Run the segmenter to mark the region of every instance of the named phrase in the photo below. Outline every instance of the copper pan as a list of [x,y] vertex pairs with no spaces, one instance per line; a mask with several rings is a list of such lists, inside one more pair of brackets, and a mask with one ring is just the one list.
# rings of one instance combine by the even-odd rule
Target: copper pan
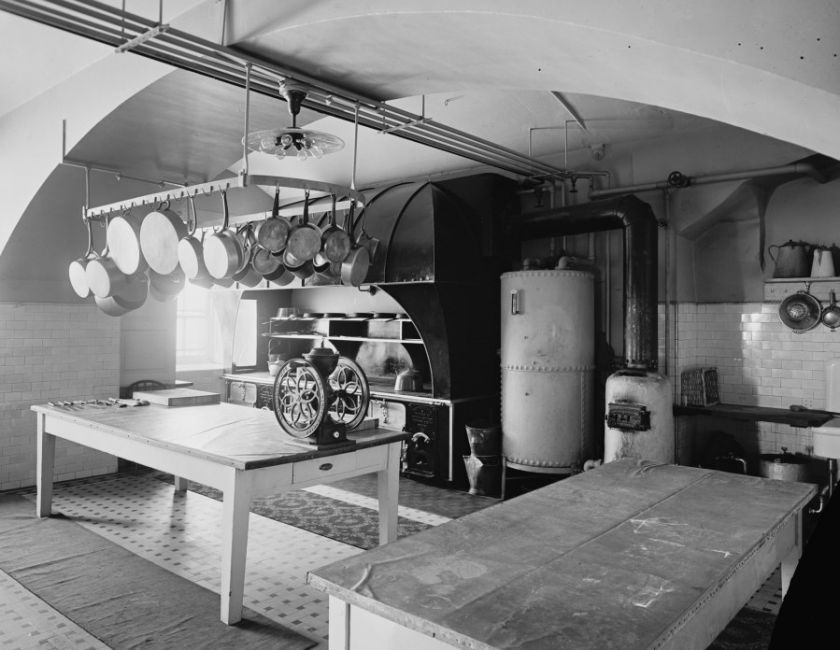
[[143,271],[148,267],[141,248],[140,232],[143,218],[128,211],[124,211],[119,215],[110,219],[107,227],[106,238],[110,254],[120,271],[128,275]]
[[255,232],[256,238],[259,245],[272,253],[279,253],[286,247],[291,229],[291,225],[289,221],[279,217],[279,187],[277,187],[275,193],[274,201],[271,216],[258,225]]
[[166,275],[173,272],[179,264],[178,255],[178,243],[187,233],[187,227],[178,214],[168,209],[170,202],[166,201],[157,209],[147,214],[143,219],[140,229],[140,245],[148,266],[158,273]]
[[223,223],[221,229],[213,234],[205,240],[203,250],[203,258],[210,276],[220,284],[232,283],[232,277],[242,267],[244,254],[241,243],[234,230],[229,228],[229,215],[226,192],[222,190],[223,214]]
[[290,233],[286,248],[297,260],[302,261],[312,260],[321,249],[322,243],[321,231],[318,226],[309,221],[309,190],[305,190],[303,213],[300,223]]

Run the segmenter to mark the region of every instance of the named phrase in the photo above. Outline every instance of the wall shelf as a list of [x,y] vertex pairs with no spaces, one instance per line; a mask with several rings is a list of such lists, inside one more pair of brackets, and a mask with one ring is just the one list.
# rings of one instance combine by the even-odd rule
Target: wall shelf
[[675,416],[686,415],[692,416],[701,415],[751,421],[761,421],[787,424],[793,427],[803,428],[821,426],[834,416],[822,411],[794,411],[790,409],[732,404],[716,404],[707,406],[691,406],[675,405],[672,410]]
[[780,302],[793,293],[807,290],[821,301],[829,301],[832,289],[840,298],[840,277],[798,277],[794,278],[773,278],[764,281],[764,300],[770,302]]

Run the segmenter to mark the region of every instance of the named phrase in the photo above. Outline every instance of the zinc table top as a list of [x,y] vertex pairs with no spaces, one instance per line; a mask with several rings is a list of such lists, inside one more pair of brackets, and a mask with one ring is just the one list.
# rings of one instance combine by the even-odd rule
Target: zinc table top
[[309,573],[310,585],[392,621],[441,638],[457,639],[459,646],[481,648],[568,648],[585,649],[654,647],[667,629],[720,584],[731,578],[743,561],[763,545],[813,497],[817,489],[811,484],[784,482],[684,466],[646,464],[624,458],[472,514]]
[[347,433],[351,442],[320,449],[304,441],[293,438],[284,432],[271,411],[224,403],[170,408],[161,405],[131,406],[126,407],[86,405],[76,408],[34,404],[30,409],[57,419],[129,439],[139,440],[159,448],[200,457],[220,464],[246,470],[294,462],[362,449],[404,439],[409,434],[380,428],[366,429]]

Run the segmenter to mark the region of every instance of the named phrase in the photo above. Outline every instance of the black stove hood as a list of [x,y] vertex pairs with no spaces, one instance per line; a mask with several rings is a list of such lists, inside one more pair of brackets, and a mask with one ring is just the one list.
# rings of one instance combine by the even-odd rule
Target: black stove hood
[[[354,238],[364,233],[380,242],[365,282],[390,294],[408,313],[423,339],[435,397],[454,398],[494,394],[498,391],[499,276],[503,269],[505,246],[502,240],[503,223],[519,210],[515,182],[495,174],[482,174],[467,177],[437,181],[406,182],[366,191],[366,206],[355,218]],[[409,354],[423,354],[419,349],[411,348]]]
[[489,174],[437,182],[405,182],[365,192],[367,203],[355,219],[354,234],[359,236],[363,231],[380,242],[379,250],[366,278],[366,282],[378,284],[433,282],[481,283],[483,279],[484,258],[492,254],[494,222],[502,217],[501,211],[487,200],[488,195],[501,196],[500,184],[512,190],[512,182],[495,175]]

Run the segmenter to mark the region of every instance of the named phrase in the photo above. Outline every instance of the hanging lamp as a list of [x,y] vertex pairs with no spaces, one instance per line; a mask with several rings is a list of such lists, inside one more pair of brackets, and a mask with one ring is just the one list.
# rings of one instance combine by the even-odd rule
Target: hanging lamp
[[312,158],[321,158],[325,155],[339,151],[344,148],[345,142],[340,138],[331,134],[313,130],[297,128],[296,119],[307,93],[305,87],[293,81],[283,80],[279,86],[280,93],[286,100],[289,112],[292,117],[291,127],[257,131],[247,135],[247,146],[252,151],[267,153],[280,158],[295,157],[301,160]]

